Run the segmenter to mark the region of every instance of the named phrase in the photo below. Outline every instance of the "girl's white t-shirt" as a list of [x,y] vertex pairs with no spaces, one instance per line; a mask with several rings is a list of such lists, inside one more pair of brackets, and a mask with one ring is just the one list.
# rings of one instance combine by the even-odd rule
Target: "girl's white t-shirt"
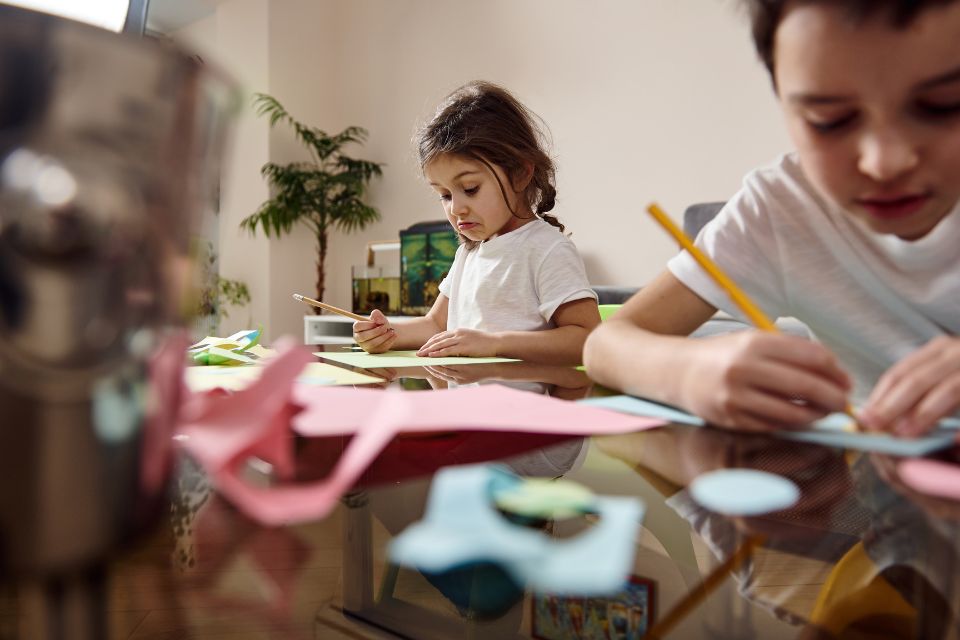
[[[936,336],[960,332],[960,204],[925,237],[912,241],[871,231],[863,222],[819,196],[802,172],[795,154],[786,154],[772,165],[753,172],[746,177],[742,188],[701,232],[695,242],[772,318],[794,316],[809,326],[815,337],[837,355],[856,380],[855,400],[863,400],[887,368]],[[712,305],[746,321],[744,315],[686,251],[670,260],[668,268],[679,280]]]
[[553,328],[552,315],[562,304],[585,298],[598,299],[588,282],[583,263],[572,241],[548,223],[537,218],[510,232],[485,241],[469,250],[464,244],[459,247],[449,273],[440,284],[439,291],[449,299],[447,329],[467,328],[485,331],[531,331]]

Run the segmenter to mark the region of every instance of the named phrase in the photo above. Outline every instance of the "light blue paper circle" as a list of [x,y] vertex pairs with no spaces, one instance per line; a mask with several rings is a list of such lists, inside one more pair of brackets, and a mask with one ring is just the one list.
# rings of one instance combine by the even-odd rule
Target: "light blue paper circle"
[[689,486],[690,495],[700,505],[712,511],[726,515],[737,516],[751,516],[760,515],[788,508],[798,501],[800,493],[798,487],[791,481],[775,474],[749,469],[723,469],[698,476]]

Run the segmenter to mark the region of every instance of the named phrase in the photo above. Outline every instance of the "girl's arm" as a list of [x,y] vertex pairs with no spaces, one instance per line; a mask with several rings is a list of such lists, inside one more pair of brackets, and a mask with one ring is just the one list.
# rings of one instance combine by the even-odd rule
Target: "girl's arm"
[[574,365],[581,363],[583,346],[587,336],[600,322],[599,314],[596,303],[591,297],[562,304],[553,314],[552,319],[557,328],[533,331],[488,332],[462,328],[437,334],[428,340],[419,351],[417,355],[434,357],[457,356],[494,356],[514,358],[547,364]]
[[667,270],[625,304],[623,308],[591,335],[585,347],[584,363],[591,377],[604,385],[685,408],[715,424],[750,430],[766,430],[773,426],[805,425],[831,411],[843,411],[850,382],[832,354],[819,343],[775,333],[748,331],[695,340],[684,338],[711,317],[716,309],[696,295]]
[[568,365],[579,365],[582,361],[584,343],[587,337],[601,322],[595,299],[585,298],[561,304],[551,317],[556,328],[537,331],[516,331],[500,332],[493,335],[497,341],[496,355],[547,364]]
[[367,353],[382,353],[392,349],[418,349],[432,336],[446,329],[448,305],[448,298],[441,293],[426,316],[421,317],[405,318],[392,323],[378,310],[372,312],[368,321],[359,321],[353,324],[354,339]]

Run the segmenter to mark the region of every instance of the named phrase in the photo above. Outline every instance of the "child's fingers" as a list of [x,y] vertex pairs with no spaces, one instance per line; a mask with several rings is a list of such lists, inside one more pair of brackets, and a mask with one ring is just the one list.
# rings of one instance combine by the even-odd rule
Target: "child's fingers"
[[382,334],[371,339],[358,340],[358,344],[367,352],[379,352],[386,351],[396,338],[395,333],[391,330],[387,330]]
[[388,321],[384,315],[380,310],[375,309],[371,312],[370,317],[371,321],[377,324],[388,324]]
[[436,334],[426,341],[422,347],[418,351],[416,355],[423,356],[436,349],[438,344],[444,341],[449,341],[451,337],[447,332],[442,332],[437,334]]
[[458,343],[455,337],[449,337],[437,341],[428,347],[425,346],[417,355],[424,355],[428,357],[433,357],[456,356],[461,354],[457,353],[457,349]]
[[820,344],[792,336],[774,335],[775,341],[767,342],[770,357],[793,366],[802,368],[833,381],[845,389],[852,387],[849,375],[840,365],[836,357],[827,349]]
[[960,408],[960,375],[955,375],[940,384],[924,397],[913,412],[911,416],[897,425],[897,432],[901,435],[913,436],[920,435],[935,427],[939,420],[952,414]]
[[366,342],[392,332],[394,332],[393,328],[388,325],[374,325],[374,326],[360,330],[355,326],[353,334],[358,343]]
[[821,409],[819,417],[826,411],[843,411],[847,404],[846,388],[840,385],[836,378],[826,377],[821,373],[791,366],[783,366],[779,363],[770,363],[762,362],[757,364],[752,374],[751,385],[782,397],[799,399],[812,406]]
[[378,328],[383,327],[388,328],[391,326],[388,324],[380,324],[369,321],[356,321],[353,325],[352,329],[354,334],[369,331]]
[[960,403],[960,363],[955,352],[955,344],[951,338],[946,344],[934,341],[911,354],[892,367],[883,375],[870,396],[863,412],[863,421],[872,429],[893,431],[907,435],[917,434],[925,430],[942,417],[951,413]]
[[794,403],[785,397],[758,388],[744,387],[730,390],[720,394],[712,411],[703,415],[708,421],[738,430],[751,431],[769,431],[782,428],[796,428],[807,424],[823,416],[826,412],[812,406]]

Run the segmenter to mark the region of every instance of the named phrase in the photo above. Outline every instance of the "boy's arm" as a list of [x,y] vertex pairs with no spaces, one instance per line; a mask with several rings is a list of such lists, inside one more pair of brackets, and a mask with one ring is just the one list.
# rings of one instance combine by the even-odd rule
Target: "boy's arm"
[[589,375],[604,385],[685,408],[713,423],[745,430],[758,430],[805,425],[831,411],[842,411],[851,382],[832,354],[819,343],[777,333],[749,331],[696,340],[683,338],[707,320],[716,310],[667,271],[631,299],[619,312],[589,337],[585,349],[585,362]]
[[688,346],[685,338],[710,318],[717,309],[695,294],[668,271],[664,272],[635,295],[612,317],[606,321],[588,337],[584,350],[584,363],[590,377],[601,384],[633,394],[683,406],[678,395],[682,353]]

